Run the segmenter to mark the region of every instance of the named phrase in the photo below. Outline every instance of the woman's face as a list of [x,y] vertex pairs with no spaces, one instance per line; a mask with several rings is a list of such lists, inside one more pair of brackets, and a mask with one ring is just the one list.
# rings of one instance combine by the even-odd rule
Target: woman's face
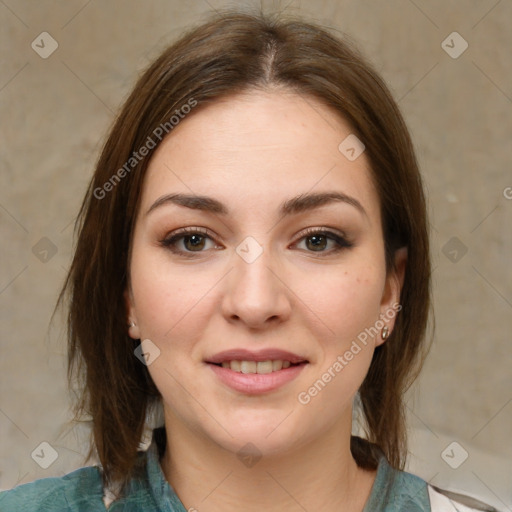
[[160,145],[149,164],[134,233],[130,265],[130,286],[127,297],[131,337],[144,340],[143,349],[150,354],[148,369],[163,398],[166,421],[172,431],[186,431],[235,452],[250,441],[264,454],[293,449],[328,433],[350,432],[352,400],[367,372],[375,346],[383,342],[380,334],[383,324],[392,329],[400,287],[398,276],[386,273],[379,203],[364,152],[358,158],[352,138],[340,145],[351,133],[351,127],[318,100],[288,92],[252,92],[218,101],[190,113]]

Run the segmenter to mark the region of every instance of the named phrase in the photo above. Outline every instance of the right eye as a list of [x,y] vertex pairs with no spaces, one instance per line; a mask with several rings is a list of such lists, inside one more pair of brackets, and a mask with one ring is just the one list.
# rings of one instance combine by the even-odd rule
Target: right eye
[[182,255],[186,257],[194,257],[193,253],[199,253],[204,252],[208,241],[212,241],[214,249],[219,247],[214,243],[210,232],[204,228],[189,227],[180,229],[167,235],[160,243],[163,247],[169,248],[173,253]]

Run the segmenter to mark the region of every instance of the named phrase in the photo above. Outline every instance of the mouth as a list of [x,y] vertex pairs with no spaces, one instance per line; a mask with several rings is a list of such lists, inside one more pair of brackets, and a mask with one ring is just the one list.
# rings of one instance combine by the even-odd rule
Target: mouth
[[306,364],[308,361],[302,361],[294,363],[288,360],[279,360],[253,361],[255,360],[236,360],[224,361],[221,363],[210,363],[210,364],[244,374],[267,374],[280,371],[291,367]]
[[274,391],[296,378],[310,362],[305,358],[293,353],[275,349],[252,352],[244,349],[225,351],[205,360],[219,381],[233,390],[245,394],[257,394]]

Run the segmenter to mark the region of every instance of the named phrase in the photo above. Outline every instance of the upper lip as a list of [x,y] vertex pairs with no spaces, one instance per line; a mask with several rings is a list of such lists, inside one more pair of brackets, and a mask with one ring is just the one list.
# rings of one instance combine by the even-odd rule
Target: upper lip
[[272,360],[282,360],[289,361],[294,364],[303,362],[307,362],[307,359],[301,356],[291,352],[282,350],[275,348],[270,348],[257,351],[252,351],[245,349],[232,349],[220,352],[206,359],[206,363],[211,363],[218,364],[227,361],[232,361],[236,360],[241,361],[254,361],[258,362]]

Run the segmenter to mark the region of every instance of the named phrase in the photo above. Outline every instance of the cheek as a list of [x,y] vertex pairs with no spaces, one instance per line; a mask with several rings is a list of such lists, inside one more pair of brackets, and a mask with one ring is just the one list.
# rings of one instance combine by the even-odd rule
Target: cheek
[[324,425],[332,425],[339,417],[340,411],[348,407],[367,374],[373,356],[374,348],[373,336],[378,334],[371,329],[379,318],[381,299],[384,279],[382,268],[378,265],[353,265],[350,270],[339,272],[332,272],[323,279],[316,278],[316,293],[310,296],[309,301],[316,306],[315,312],[326,326],[323,330],[326,335],[318,336],[317,340],[321,350],[321,355],[316,369],[306,385],[302,388],[297,396],[298,403],[305,407],[304,413],[313,418],[323,417]]
[[184,330],[188,332],[188,338],[193,337],[194,331],[186,330],[190,328],[189,321],[198,322],[204,315],[204,309],[208,303],[204,298],[212,284],[206,275],[191,268],[181,268],[173,267],[167,260],[165,253],[161,254],[153,250],[142,250],[138,251],[134,248],[132,259],[130,276],[138,323],[142,337],[154,340],[156,344],[165,343],[176,338],[177,334]]
[[306,273],[297,278],[297,295],[323,325],[328,339],[336,341],[335,345],[339,348],[340,343],[344,344],[348,339],[356,336],[362,330],[374,324],[379,317],[380,306],[385,278],[384,271],[379,264],[371,263],[358,263],[344,269],[329,268],[322,272]]
[[[201,392],[200,386],[187,376],[194,351],[204,332],[204,324],[210,315],[206,310],[210,307],[207,292],[214,284],[205,276],[191,268],[179,269],[172,266],[165,257],[151,250],[133,248],[130,277],[135,304],[137,323],[139,327],[141,339],[150,339],[160,350],[159,355],[148,368],[149,373],[167,403],[182,404],[189,404],[190,392],[194,397]],[[185,392],[180,382],[187,382]]]

